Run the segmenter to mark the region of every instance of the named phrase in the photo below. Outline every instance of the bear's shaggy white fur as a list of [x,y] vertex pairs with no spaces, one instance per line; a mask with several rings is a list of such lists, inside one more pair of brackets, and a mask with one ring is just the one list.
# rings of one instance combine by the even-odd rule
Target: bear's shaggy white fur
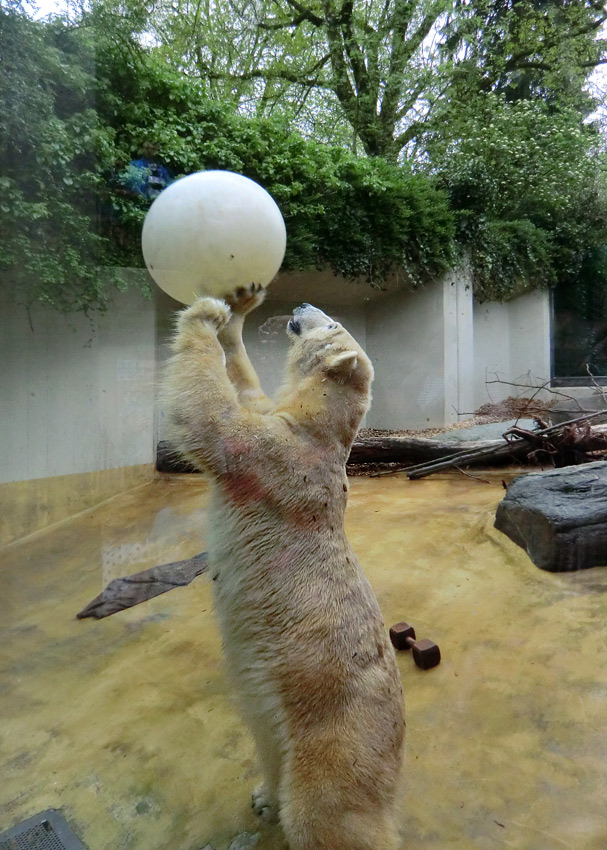
[[402,761],[404,722],[402,691],[393,651],[374,594],[345,536],[344,519],[348,489],[345,466],[353,439],[369,404],[373,369],[365,353],[342,326],[309,304],[296,309],[287,329],[291,342],[284,387],[275,404],[265,397],[241,341],[244,316],[264,298],[255,286],[224,301],[204,297],[180,314],[167,376],[165,397],[172,424],[172,443],[211,479],[212,495],[208,521],[208,546],[216,606],[229,668],[241,708],[257,744],[264,786],[252,796],[255,810],[267,819],[279,818],[291,850],[396,850],[400,845],[393,815]]

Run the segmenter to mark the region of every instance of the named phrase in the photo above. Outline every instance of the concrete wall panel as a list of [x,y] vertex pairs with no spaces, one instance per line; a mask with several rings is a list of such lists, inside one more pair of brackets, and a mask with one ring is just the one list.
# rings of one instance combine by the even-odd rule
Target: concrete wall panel
[[413,293],[401,292],[369,305],[367,309],[367,351],[373,362],[376,375],[373,390],[373,403],[368,418],[368,426],[380,429],[404,429],[430,427],[444,420],[444,351],[443,318],[443,285],[427,286]]
[[0,408],[2,419],[2,438],[0,442],[0,483],[89,472],[150,463],[154,456],[154,405],[156,358],[155,304],[135,294],[118,294],[113,307],[107,314],[89,319],[80,315],[65,316],[43,306],[34,306],[29,313],[19,301],[19,295],[3,286],[0,307]]
[[532,291],[505,303],[489,302],[474,305],[474,403],[476,408],[488,402],[497,402],[510,396],[529,395],[525,387],[535,388],[545,383],[550,378],[550,310],[549,293],[540,291]]
[[[0,313],[0,406],[2,413],[2,440],[0,444],[0,481],[7,482],[91,472],[153,462],[156,439],[163,437],[162,414],[156,402],[157,361],[163,361],[174,312],[182,306],[158,292],[155,304],[134,294],[120,294],[109,314],[90,320],[80,316],[66,317],[38,306],[28,314],[16,295],[5,288]],[[399,291],[369,300],[363,292],[355,304],[356,286],[328,277],[313,303],[342,322],[368,351],[376,371],[373,405],[366,424],[373,427],[395,429],[431,427],[459,420],[481,404],[517,393],[507,385],[486,384],[497,374],[504,382],[541,382],[549,377],[549,301],[546,293],[531,292],[504,304],[472,304],[470,282],[465,273],[454,272],[435,284],[410,292]],[[288,342],[284,328],[294,306],[307,298],[304,278],[291,290],[283,287],[249,318],[244,339],[266,392],[274,394],[282,381]]]
[[474,409],[473,388],[474,356],[473,305],[472,287],[469,271],[467,265],[446,275],[442,281],[443,299],[444,373],[444,425],[460,422],[470,416]]

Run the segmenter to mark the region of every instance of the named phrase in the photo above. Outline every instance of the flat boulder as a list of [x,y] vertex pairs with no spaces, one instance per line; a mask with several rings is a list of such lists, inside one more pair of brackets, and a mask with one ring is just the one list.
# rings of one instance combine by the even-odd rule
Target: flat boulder
[[450,442],[455,441],[465,443],[471,441],[500,440],[505,432],[515,426],[526,430],[533,431],[537,429],[536,421],[533,419],[512,419],[507,421],[488,423],[464,427],[437,434],[431,438],[438,442]]
[[521,476],[511,481],[504,498],[497,508],[495,527],[525,549],[536,567],[553,572],[573,571],[598,566],[607,566],[607,462],[599,461],[581,465]]

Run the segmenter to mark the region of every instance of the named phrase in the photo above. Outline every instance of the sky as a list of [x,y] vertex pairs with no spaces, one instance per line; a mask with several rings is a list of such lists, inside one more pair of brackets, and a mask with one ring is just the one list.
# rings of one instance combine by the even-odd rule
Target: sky
[[66,10],[67,6],[66,0],[37,0],[37,2],[29,2],[25,0],[24,5],[27,12],[35,19],[40,19],[45,17],[50,14],[59,14]]

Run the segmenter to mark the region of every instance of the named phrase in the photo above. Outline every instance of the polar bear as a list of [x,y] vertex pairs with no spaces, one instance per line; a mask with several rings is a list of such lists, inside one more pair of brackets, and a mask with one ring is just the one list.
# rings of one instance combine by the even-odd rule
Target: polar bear
[[264,784],[253,796],[253,809],[267,820],[279,819],[291,850],[394,850],[399,846],[394,811],[401,767],[405,725],[402,691],[394,655],[375,596],[345,536],[344,519],[348,489],[345,466],[354,437],[369,404],[373,370],[367,355],[340,324],[307,303],[295,309],[286,329],[290,342],[285,384],[275,403],[265,396],[242,343],[243,317],[261,301],[264,293],[254,286],[223,301],[205,296],[180,313],[165,385],[165,401],[171,424],[173,445],[210,478],[212,492],[208,518],[208,547],[215,602],[228,667],[242,711],[256,742]]

